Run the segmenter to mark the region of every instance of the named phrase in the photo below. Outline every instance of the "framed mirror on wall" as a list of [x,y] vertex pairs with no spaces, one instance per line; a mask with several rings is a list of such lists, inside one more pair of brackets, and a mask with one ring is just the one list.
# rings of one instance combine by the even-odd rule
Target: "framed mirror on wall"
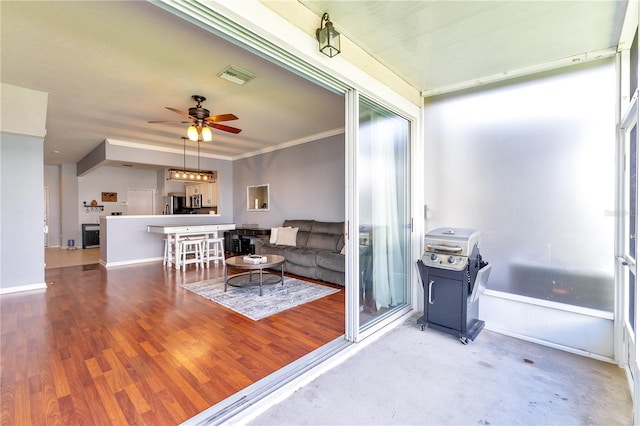
[[268,211],[270,206],[269,189],[269,184],[263,184],[261,185],[255,185],[247,186],[247,211]]

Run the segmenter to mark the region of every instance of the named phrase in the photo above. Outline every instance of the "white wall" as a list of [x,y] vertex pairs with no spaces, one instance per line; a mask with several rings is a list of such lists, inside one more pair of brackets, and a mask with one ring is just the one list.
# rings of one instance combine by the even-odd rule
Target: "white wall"
[[43,160],[43,139],[48,97],[46,93],[2,84],[0,105],[4,107],[1,112],[0,133],[0,293],[40,288],[47,288],[44,279],[44,210],[43,183],[44,179]]
[[425,107],[425,141],[426,199],[430,214],[427,228],[448,227],[474,228],[482,231],[481,253],[494,265],[488,287],[492,289],[612,312],[614,305],[613,269],[615,161],[615,67],[611,59],[557,71],[428,101]]
[[428,209],[427,230],[440,227],[474,228],[481,231],[480,246],[482,257],[494,266],[487,286],[491,290],[481,298],[480,318],[486,321],[487,327],[520,337],[610,359],[613,355],[614,270],[615,116],[615,68],[611,59],[597,62],[432,99],[425,101],[425,192]]
[[0,113],[1,117],[0,124],[2,132],[22,135],[26,135],[44,138],[46,131],[46,121],[48,94],[40,91],[24,88],[2,83],[0,92],[2,101],[0,104]]

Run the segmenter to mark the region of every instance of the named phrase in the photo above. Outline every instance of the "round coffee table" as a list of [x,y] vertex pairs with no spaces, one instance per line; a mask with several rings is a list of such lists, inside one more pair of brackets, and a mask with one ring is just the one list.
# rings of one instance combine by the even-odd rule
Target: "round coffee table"
[[[248,272],[228,277],[227,272],[227,268],[225,268],[225,291],[226,293],[228,285],[238,287],[254,285],[259,285],[260,291],[260,296],[262,296],[262,288],[263,284],[275,284],[279,283],[284,284],[284,265],[285,257],[278,255],[273,255],[265,254],[266,262],[258,263],[247,262],[243,260],[244,256],[237,256],[226,259],[225,262],[228,267],[248,270]],[[265,268],[272,268],[280,266],[280,274],[273,273],[268,271],[264,271]],[[259,271],[259,279],[254,279],[254,271]],[[268,275],[273,277],[277,277],[277,280],[267,278],[265,279],[264,275]]]

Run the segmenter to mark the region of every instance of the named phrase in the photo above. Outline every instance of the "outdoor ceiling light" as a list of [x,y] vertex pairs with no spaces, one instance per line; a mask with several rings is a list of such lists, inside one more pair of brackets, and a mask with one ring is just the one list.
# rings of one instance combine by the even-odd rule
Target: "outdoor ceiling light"
[[321,25],[316,31],[316,35],[319,45],[319,51],[328,56],[328,57],[332,57],[340,53],[340,33],[336,31],[329,17],[329,13],[324,13],[321,19]]

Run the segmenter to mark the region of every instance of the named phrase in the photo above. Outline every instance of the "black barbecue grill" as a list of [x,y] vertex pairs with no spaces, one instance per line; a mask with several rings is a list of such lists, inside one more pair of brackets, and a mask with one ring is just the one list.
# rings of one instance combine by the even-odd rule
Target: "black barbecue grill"
[[464,345],[475,339],[484,327],[484,322],[478,319],[479,296],[484,290],[492,266],[483,260],[478,247],[480,233],[471,229],[453,228],[437,228],[425,234],[425,249],[422,259],[417,262],[424,289],[424,315],[417,321],[422,331],[427,326],[457,336]]

